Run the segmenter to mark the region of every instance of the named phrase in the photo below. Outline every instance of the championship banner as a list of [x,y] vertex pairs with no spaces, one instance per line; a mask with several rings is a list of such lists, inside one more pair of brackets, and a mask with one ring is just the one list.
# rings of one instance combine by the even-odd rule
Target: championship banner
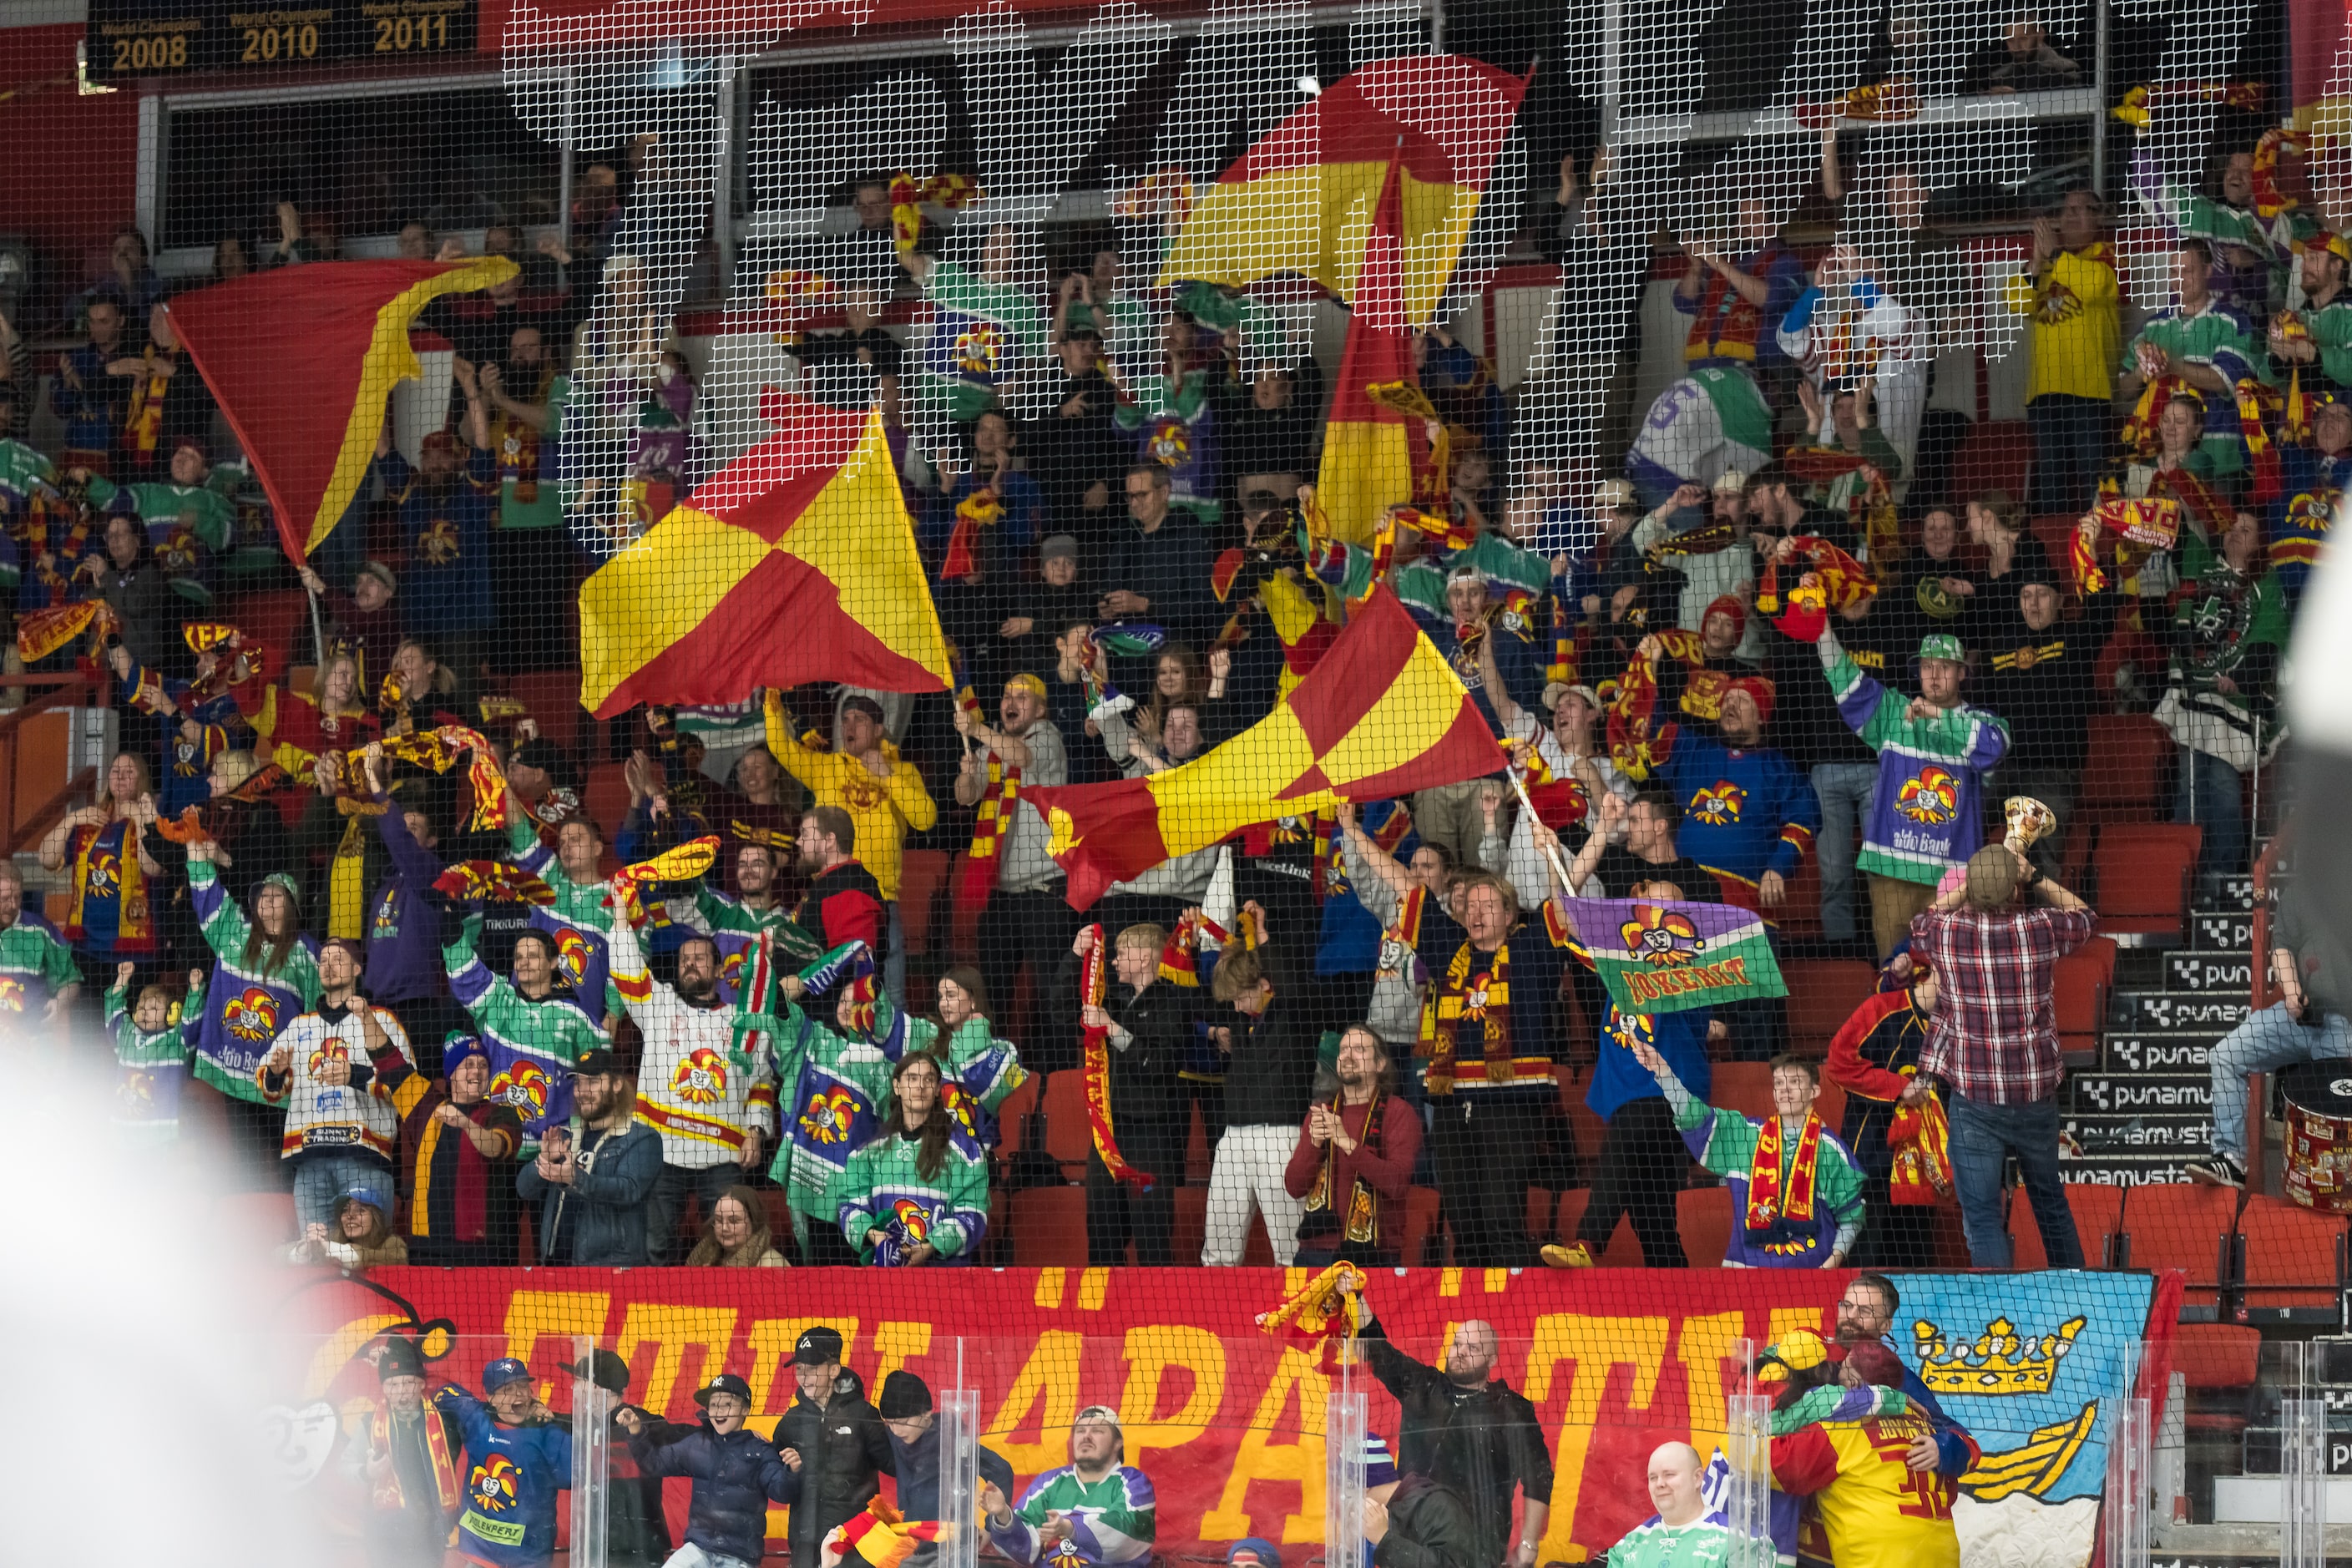
[[1761,916],[1747,909],[1717,903],[1650,902],[1628,900],[1570,900],[1567,907],[1576,932],[1615,1005],[1623,1012],[1654,1015],[1787,994]]
[[[341,1436],[314,1444],[296,1481],[331,1510],[351,1443],[363,1444],[378,1384],[367,1354],[383,1335],[418,1339],[429,1381],[478,1388],[487,1361],[509,1354],[526,1362],[551,1409],[569,1410],[578,1335],[628,1364],[628,1401],[677,1422],[698,1418],[691,1394],[722,1369],[747,1380],[755,1429],[767,1434],[795,1396],[791,1358],[801,1332],[822,1322],[843,1335],[845,1363],[873,1399],[890,1371],[911,1370],[939,1395],[961,1375],[978,1395],[984,1441],[1026,1481],[1066,1460],[1068,1426],[1080,1408],[1103,1404],[1120,1413],[1128,1460],[1150,1476],[1158,1497],[1156,1554],[1168,1561],[1221,1562],[1230,1542],[1255,1535],[1288,1546],[1322,1541],[1325,1405],[1345,1378],[1370,1394],[1370,1429],[1396,1440],[1400,1410],[1366,1365],[1341,1366],[1338,1342],[1263,1332],[1256,1318],[1311,1283],[1313,1269],[465,1269],[379,1268],[360,1279],[311,1270],[287,1298],[280,1332],[288,1371],[273,1418]],[[1425,1269],[1374,1271],[1365,1299],[1391,1345],[1421,1363],[1438,1363],[1461,1324],[1484,1320],[1500,1335],[1496,1375],[1535,1405],[1556,1469],[1540,1563],[1590,1561],[1648,1516],[1645,1462],[1658,1444],[1688,1439],[1705,1455],[1722,1441],[1743,1338],[1761,1346],[1797,1328],[1832,1335],[1849,1272]],[[2116,1393],[2129,1344],[2147,1341],[2142,1384],[2161,1399],[2181,1289],[2177,1273],[1903,1275],[1893,1347],[1983,1451],[1955,1517],[1968,1568],[2086,1568],[2107,1459],[2103,1397]],[[675,1540],[684,1521],[685,1486],[673,1480],[666,1500]],[[784,1552],[785,1510],[769,1513],[770,1552]]]

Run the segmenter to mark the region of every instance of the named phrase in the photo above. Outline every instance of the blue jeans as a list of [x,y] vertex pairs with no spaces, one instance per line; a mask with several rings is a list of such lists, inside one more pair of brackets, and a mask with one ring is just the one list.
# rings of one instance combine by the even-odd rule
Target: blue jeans
[[2106,400],[2045,393],[2027,405],[2028,421],[2035,446],[2031,502],[2034,514],[2078,514],[2089,509],[2104,468],[2113,420],[2111,405]]
[[2289,1017],[2283,1003],[2252,1014],[2214,1045],[2209,1058],[2211,1083],[2212,1145],[2215,1152],[2231,1155],[2242,1167],[2246,1163],[2247,1075],[2257,1072],[2269,1072],[2310,1060],[2352,1058],[2352,1026],[2342,1015],[2318,1013],[2306,1004],[2306,1024]]
[[1820,914],[1825,936],[1830,942],[1851,942],[1861,939],[1856,923],[1856,862],[1860,819],[1866,816],[1874,794],[1877,769],[1872,763],[1822,763],[1811,769],[1811,782],[1822,806],[1822,822],[1815,842],[1821,878]]
[[[293,1194],[299,1228],[316,1223],[332,1226],[337,1199],[353,1185],[377,1190],[388,1205],[394,1201],[394,1173],[383,1161],[363,1153],[311,1153],[300,1159],[295,1165]],[[384,1215],[389,1224],[393,1216],[388,1207]]]
[[2181,747],[2173,822],[2196,824],[2205,829],[2197,869],[2200,875],[2227,874],[2246,870],[2246,840],[2242,798],[2242,776],[2226,762],[2207,752]]
[[2079,1268],[2084,1264],[2078,1235],[2063,1187],[2058,1159],[2061,1116],[2057,1096],[2025,1104],[2000,1104],[1973,1100],[1953,1090],[1948,1100],[1952,1167],[1972,1267],[2004,1269],[2012,1264],[2003,1202],[2005,1157],[2014,1153],[2051,1268]]

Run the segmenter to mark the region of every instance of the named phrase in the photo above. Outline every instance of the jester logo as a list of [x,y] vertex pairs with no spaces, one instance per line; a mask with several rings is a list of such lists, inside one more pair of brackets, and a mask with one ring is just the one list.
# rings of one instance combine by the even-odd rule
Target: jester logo
[[2285,508],[2288,519],[2306,532],[2315,535],[2324,535],[2328,531],[2340,492],[2332,489],[2296,494]]
[[457,562],[462,553],[457,525],[449,520],[436,518],[420,531],[417,546],[426,562],[434,565],[446,565]]
[[575,988],[583,984],[591,954],[590,945],[586,937],[575,928],[560,927],[552,933],[556,952],[556,966]]
[[1948,772],[1930,765],[1901,784],[1895,808],[1905,817],[1927,826],[1938,826],[1954,820],[1958,812],[1958,783]]
[[1493,979],[1490,972],[1481,971],[1470,978],[1464,988],[1463,1013],[1465,1017],[1473,1020],[1483,1020],[1488,1005],[1490,988]]
[[1628,952],[1651,965],[1668,966],[1687,964],[1704,944],[1691,921],[1676,910],[1662,906],[1636,903],[1633,917],[1621,925],[1621,939]]
[[314,1078],[320,1075],[328,1065],[338,1063],[347,1063],[350,1058],[347,1046],[339,1037],[328,1037],[309,1055],[308,1069]]
[[278,1028],[278,1001],[265,989],[254,986],[227,1000],[221,1016],[224,1026],[236,1039],[251,1042],[266,1042],[275,1038]]
[[1626,1014],[1612,1005],[1608,1026],[1611,1037],[1619,1047],[1630,1052],[1635,1044],[1655,1045],[1654,1021],[1646,1014]]
[[742,982],[742,973],[749,956],[749,949],[739,949],[722,954],[719,961],[719,984],[730,991],[740,991]]
[[505,1455],[494,1453],[474,1468],[469,1478],[469,1492],[474,1505],[487,1513],[504,1512],[517,1506],[520,1478],[519,1468]]
[[706,1106],[716,1102],[725,1092],[727,1079],[726,1066],[719,1055],[706,1046],[696,1049],[679,1061],[673,1074],[672,1089],[678,1099],[690,1104]]
[[817,1142],[828,1145],[843,1144],[850,1137],[857,1109],[855,1099],[845,1089],[836,1088],[813,1093],[800,1120],[803,1130]]
[[976,1117],[974,1097],[958,1084],[951,1082],[942,1085],[940,1104],[966,1133],[977,1138],[979,1134]]
[[859,768],[856,777],[846,780],[841,787],[844,803],[852,812],[870,812],[879,809],[888,799],[886,784]]
[[2047,325],[2070,320],[2080,314],[2084,308],[2082,300],[2072,289],[2053,278],[2045,281],[2037,293],[2035,319]]
[[1727,780],[1719,780],[1715,785],[1701,788],[1695,792],[1688,805],[1688,814],[1694,820],[1712,826],[1722,826],[1738,823],[1747,795],[1745,789]]
[[893,1217],[908,1244],[913,1245],[927,1242],[931,1216],[923,1206],[912,1199],[901,1197],[894,1202]]
[[172,529],[157,547],[156,555],[159,565],[168,574],[181,574],[194,572],[198,564],[198,541],[193,530],[184,524]]
[[527,1058],[516,1058],[494,1076],[487,1099],[513,1108],[527,1122],[544,1116],[554,1087],[551,1077],[540,1064]]
[[117,1086],[117,1098],[133,1110],[152,1107],[153,1100],[153,1077],[151,1073],[134,1071],[126,1074]]
[[93,847],[88,858],[86,879],[86,896],[92,899],[108,899],[116,895],[120,885],[120,865],[116,851],[102,847]]
[[977,376],[993,376],[1002,361],[1003,341],[1001,330],[992,323],[976,321],[955,339],[954,352],[957,367],[962,374]]
[[26,1011],[26,990],[23,981],[17,977],[0,975],[0,1011],[21,1014]]
[[1193,450],[1190,427],[1181,421],[1164,416],[1155,422],[1148,447],[1150,458],[1164,467],[1172,469],[1182,468],[1192,460]]

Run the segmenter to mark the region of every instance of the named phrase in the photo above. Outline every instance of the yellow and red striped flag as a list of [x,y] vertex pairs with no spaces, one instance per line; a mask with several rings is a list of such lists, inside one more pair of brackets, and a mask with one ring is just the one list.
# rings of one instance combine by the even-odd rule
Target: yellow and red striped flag
[[1411,342],[1405,317],[1400,237],[1402,222],[1402,162],[1391,159],[1363,246],[1343,353],[1327,426],[1316,491],[1323,520],[1335,537],[1359,545],[1371,542],[1390,508],[1412,502],[1417,445],[1425,458],[1427,437],[1419,422],[1387,401],[1370,396],[1371,386],[1415,385]]
[[730,464],[585,582],[580,593],[583,706],[608,719],[643,702],[715,705],[742,701],[755,689],[834,679],[880,690],[925,691],[949,689],[950,662],[878,411],[845,411],[771,390],[761,411],[779,429]]
[[1240,829],[1287,816],[1307,816],[1340,800],[1371,801],[1499,772],[1506,759],[1460,680],[1391,592],[1383,585],[1365,602],[1311,672],[1260,722],[1199,758],[1162,773],[1114,783],[1034,789],[1029,795],[1047,816],[1053,857],[1068,871],[1068,901],[1085,909],[1110,886],[1178,856],[1215,845]]

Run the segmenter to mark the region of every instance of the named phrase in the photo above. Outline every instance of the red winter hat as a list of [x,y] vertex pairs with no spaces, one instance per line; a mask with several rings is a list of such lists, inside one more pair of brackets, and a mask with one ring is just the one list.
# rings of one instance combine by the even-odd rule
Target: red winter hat
[[1769,723],[1776,692],[1775,683],[1768,678],[1760,676],[1748,676],[1732,680],[1727,685],[1726,691],[1744,691],[1754,700],[1759,711],[1760,723]]
[[1702,618],[1702,629],[1706,618],[1720,613],[1729,616],[1735,627],[1735,638],[1744,637],[1747,607],[1736,595],[1727,594],[1719,595],[1709,603]]

